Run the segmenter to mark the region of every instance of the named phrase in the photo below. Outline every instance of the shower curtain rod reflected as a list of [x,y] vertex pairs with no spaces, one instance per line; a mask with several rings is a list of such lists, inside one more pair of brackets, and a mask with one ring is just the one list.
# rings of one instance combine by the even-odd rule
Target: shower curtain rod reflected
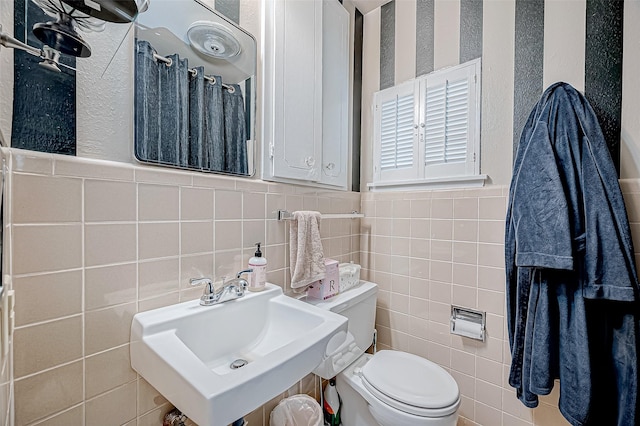
[[[153,54],[154,59],[158,60],[164,63],[168,66],[172,66],[172,59],[164,57],[154,52]],[[203,78],[213,84],[217,83],[216,82],[216,78],[212,76],[208,76],[204,75]],[[227,89],[231,93],[235,93],[235,88],[226,84],[221,83],[223,88]],[[194,78],[197,74],[199,72],[194,68],[189,68],[188,70]]]

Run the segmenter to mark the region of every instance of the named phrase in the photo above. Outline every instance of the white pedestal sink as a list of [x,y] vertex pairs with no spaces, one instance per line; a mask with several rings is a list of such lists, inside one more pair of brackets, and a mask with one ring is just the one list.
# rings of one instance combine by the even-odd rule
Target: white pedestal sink
[[[323,361],[327,346],[332,337],[341,338],[347,330],[347,318],[283,295],[281,287],[267,283],[267,289],[258,293],[248,293],[242,298],[211,306],[202,306],[195,300],[134,315],[131,332],[131,363],[133,368],[165,397],[191,419],[201,426],[227,425],[255,409],[281,393],[310,372]],[[246,361],[246,365],[236,369],[231,369],[231,364],[238,359]]]

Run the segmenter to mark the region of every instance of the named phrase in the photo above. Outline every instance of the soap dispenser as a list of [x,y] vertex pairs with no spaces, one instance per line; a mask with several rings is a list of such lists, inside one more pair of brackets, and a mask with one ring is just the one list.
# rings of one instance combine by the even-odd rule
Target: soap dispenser
[[250,257],[248,264],[248,268],[254,270],[249,276],[249,283],[248,290],[253,291],[261,291],[265,289],[266,283],[266,270],[267,260],[263,257],[260,249],[261,243],[256,243],[257,248],[254,257]]

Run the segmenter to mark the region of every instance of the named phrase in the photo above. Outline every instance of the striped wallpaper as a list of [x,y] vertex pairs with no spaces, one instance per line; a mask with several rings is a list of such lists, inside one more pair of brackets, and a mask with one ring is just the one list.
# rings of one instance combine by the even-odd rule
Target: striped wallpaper
[[615,163],[619,166],[622,98],[623,27],[624,15],[624,1],[587,0],[586,5],[585,81],[585,95],[593,107],[600,122]]
[[482,56],[483,11],[483,2],[480,0],[460,0],[460,55],[459,62],[463,63]]
[[[371,13],[365,17],[380,21],[379,89],[389,87],[416,76],[479,57],[483,58],[483,98],[482,141],[484,163],[491,168],[481,170],[505,184],[510,172],[510,162],[504,160],[505,152],[512,156],[529,113],[546,87],[557,81],[566,81],[585,93],[599,118],[615,163],[620,166],[620,136],[624,126],[622,122],[623,90],[623,52],[634,57],[629,64],[635,67],[638,61],[637,44],[634,48],[623,46],[625,10],[629,9],[637,19],[639,6],[633,2],[601,0],[422,0],[395,0],[383,6],[379,14]],[[487,158],[487,154],[493,156],[499,154],[508,166],[501,165],[497,171],[492,170],[495,159]],[[408,42],[412,36],[416,39],[411,60],[402,59],[412,47]],[[416,70],[402,79],[398,78],[399,70]],[[405,27],[415,23],[415,35],[407,35]],[[413,13],[413,22],[409,22],[407,8]],[[508,111],[497,103],[509,103]],[[633,143],[639,138],[632,134]],[[640,151],[639,145],[630,149]],[[404,11],[400,20],[400,8]]]
[[532,0],[528,1],[518,0],[515,7],[515,35],[514,88],[513,146],[514,157],[523,127],[533,106],[544,89],[543,82],[544,34],[544,0]]
[[[434,0],[417,0],[416,16],[416,66],[415,71],[416,75],[422,75],[433,71],[434,39]],[[421,43],[417,43],[418,39]]]
[[395,82],[395,39],[396,1],[391,1],[381,7],[380,45],[380,88],[383,89],[394,86]]

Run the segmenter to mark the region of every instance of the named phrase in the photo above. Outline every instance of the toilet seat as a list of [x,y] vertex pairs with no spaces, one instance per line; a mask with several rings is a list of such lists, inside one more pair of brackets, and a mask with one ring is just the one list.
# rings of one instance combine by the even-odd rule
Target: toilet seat
[[382,350],[378,352],[365,364],[360,373],[362,383],[367,390],[379,400],[399,410],[422,417],[440,417],[448,415],[456,411],[459,405],[459,389],[454,379],[442,368],[436,364],[419,356],[399,351]]

